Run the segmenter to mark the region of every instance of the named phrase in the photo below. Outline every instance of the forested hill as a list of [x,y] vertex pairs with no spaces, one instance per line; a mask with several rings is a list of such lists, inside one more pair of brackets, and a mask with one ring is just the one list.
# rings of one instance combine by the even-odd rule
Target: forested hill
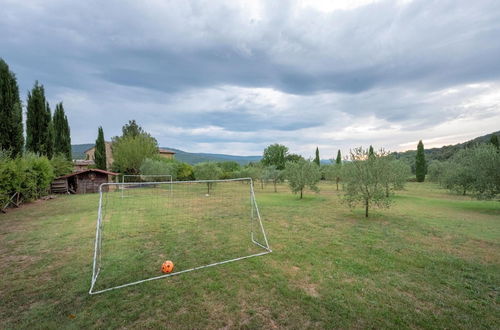
[[[500,137],[500,130],[483,136],[481,136],[465,142],[453,145],[444,146],[439,148],[435,148],[425,149],[425,155],[427,161],[438,160],[442,161],[450,158],[456,152],[461,149],[472,146],[478,144],[489,142],[492,135],[496,135]],[[393,154],[396,158],[400,159],[405,160],[413,167],[415,159],[416,154],[416,150],[410,150],[403,152],[394,152]],[[423,142],[425,146],[425,138]]]
[[[172,150],[172,151],[176,152],[175,158],[180,161],[185,162],[191,164],[195,164],[208,161],[217,162],[230,161],[234,161],[242,165],[248,164],[250,162],[258,162],[261,158],[261,156],[239,156],[222,154],[200,153],[192,153],[177,149],[173,148],[165,147],[160,148]],[[72,151],[73,159],[85,159],[84,151],[94,146],[94,144],[79,144],[75,145],[72,145]]]

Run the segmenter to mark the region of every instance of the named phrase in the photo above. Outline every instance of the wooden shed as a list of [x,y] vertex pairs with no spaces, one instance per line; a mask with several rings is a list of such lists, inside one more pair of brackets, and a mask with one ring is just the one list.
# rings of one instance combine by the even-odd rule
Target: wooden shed
[[51,193],[72,193],[76,194],[93,193],[98,192],[100,184],[110,182],[111,177],[118,175],[118,173],[116,173],[98,169],[89,169],[77,172],[56,178],[51,185]]

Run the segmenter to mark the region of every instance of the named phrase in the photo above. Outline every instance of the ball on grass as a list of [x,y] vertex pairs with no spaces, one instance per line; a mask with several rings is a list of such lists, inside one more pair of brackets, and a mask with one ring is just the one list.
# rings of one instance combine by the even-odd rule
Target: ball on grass
[[168,260],[163,262],[161,269],[163,273],[171,273],[173,271],[174,267],[174,265],[172,261]]

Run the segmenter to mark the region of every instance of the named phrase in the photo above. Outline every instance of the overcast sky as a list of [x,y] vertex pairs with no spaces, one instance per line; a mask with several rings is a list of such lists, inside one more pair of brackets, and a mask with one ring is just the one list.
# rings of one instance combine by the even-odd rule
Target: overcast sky
[[0,55],[17,75],[23,100],[36,79],[43,84],[51,106],[62,100],[70,122],[73,143],[93,143],[97,135],[97,126],[102,125],[107,139],[120,133],[121,126],[133,118],[157,139],[160,145],[196,152],[211,152],[258,156],[266,146],[273,143],[286,144],[292,152],[311,157],[317,145],[323,159],[331,158],[339,148],[344,152],[359,145],[381,147],[392,151],[414,149],[421,138],[427,148],[456,143],[500,129],[500,1],[462,0],[369,1],[365,0],[323,1],[166,1],[36,1],[0,0]]

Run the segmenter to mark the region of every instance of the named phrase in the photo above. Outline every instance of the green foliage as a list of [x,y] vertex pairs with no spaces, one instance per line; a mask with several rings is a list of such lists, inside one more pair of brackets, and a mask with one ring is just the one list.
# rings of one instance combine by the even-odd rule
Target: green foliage
[[3,207],[14,193],[20,193],[22,200],[29,200],[36,199],[46,194],[54,177],[53,167],[47,157],[43,156],[40,157],[31,153],[27,153],[22,157],[18,157],[14,159],[10,159],[4,158],[0,160],[0,202]]
[[276,166],[271,165],[264,168],[263,172],[263,176],[264,180],[272,182],[274,187],[274,192],[277,192],[277,183],[281,182],[283,179],[283,171],[279,170],[278,170]]
[[336,159],[336,164],[341,165],[342,163],[341,152],[339,148]]
[[320,170],[316,163],[305,160],[300,160],[296,162],[287,162],[286,165],[284,175],[287,180],[288,180],[288,184],[293,193],[300,193],[300,199],[304,198],[303,197],[303,192],[304,188],[309,187],[312,191],[319,192],[319,188],[315,185],[320,181],[321,175]]
[[282,170],[285,168],[286,158],[288,154],[288,149],[286,146],[278,144],[274,144],[269,146],[264,150],[263,157],[261,161],[263,165],[268,166],[274,165],[277,169]]
[[490,143],[496,147],[498,149],[500,149],[500,144],[498,138],[499,137],[495,134],[493,134],[490,139]]
[[320,165],[320,159],[319,150],[317,146],[315,153],[315,156],[314,161],[319,167]]
[[322,166],[323,174],[325,179],[327,180],[334,181],[336,184],[336,190],[339,190],[339,184],[341,180],[342,176],[342,163],[334,163],[336,164],[331,164]]
[[71,173],[73,170],[73,163],[66,158],[66,156],[61,153],[59,153],[52,157],[50,161],[51,165],[53,168],[54,173],[55,177],[57,177],[65,175]]
[[112,146],[113,150],[113,156],[114,160],[113,165],[114,170],[126,174],[139,174],[140,168],[144,160],[158,154],[158,145],[156,140],[150,134],[145,132],[132,120],[122,128],[123,136],[119,137],[114,137]]
[[424,146],[421,140],[420,140],[417,147],[417,152],[415,160],[415,171],[417,182],[424,182],[427,170],[427,166],[425,158],[424,147]]
[[440,184],[444,183],[442,181],[444,177],[445,171],[446,173],[447,162],[443,162],[438,160],[434,160],[429,164],[428,169],[428,180],[432,182],[440,183]]
[[53,117],[54,139],[54,154],[61,154],[65,156],[67,160],[71,160],[72,156],[70,130],[67,118],[65,114],[64,108],[62,102],[61,102],[56,105]]
[[[204,163],[199,163],[194,166],[194,175],[196,180],[215,180],[219,179],[222,175],[222,170],[218,167],[216,163],[210,162],[202,162]],[[210,194],[210,191],[215,184],[212,182],[207,182],[207,194]]]
[[439,181],[441,185],[450,190],[465,195],[469,192],[479,199],[491,199],[496,197],[500,192],[500,154],[494,145],[483,145],[461,150],[454,155],[443,167],[444,168],[440,173]]
[[368,157],[375,157],[374,150],[372,146],[372,145],[369,146]]
[[195,179],[193,166],[187,163],[183,162],[178,162],[177,180],[181,180],[185,181],[188,180],[193,180]]
[[107,161],[106,148],[103,130],[104,129],[100,126],[98,129],[98,136],[95,143],[94,161],[97,169],[107,170]]
[[365,208],[365,217],[368,217],[370,206],[375,205],[381,207],[388,207],[390,203],[386,189],[389,183],[389,177],[390,166],[388,166],[387,153],[382,150],[378,153],[373,152],[370,157],[370,151],[360,147],[350,151],[350,162],[345,164],[343,169],[345,186],[344,193],[344,200],[351,208],[361,203]]
[[43,85],[39,85],[37,80],[32,90],[28,93],[27,106],[26,131],[26,150],[42,155],[51,156],[53,149],[53,137],[50,130],[51,116],[50,109],[47,102],[46,102]]
[[299,162],[305,160],[301,155],[295,154],[288,154],[285,158],[286,162]]
[[386,189],[386,197],[389,197],[391,191],[403,190],[407,181],[411,174],[411,170],[410,166],[403,161],[399,160],[393,160],[391,156],[387,156],[380,161],[385,161],[387,167],[384,171],[385,176],[384,180],[383,178]]
[[15,74],[11,72],[6,62],[0,58],[0,150],[10,150],[13,157],[15,157],[22,154],[24,142],[22,115],[22,109],[18,86]]
[[129,120],[128,124],[125,124],[122,128],[122,137],[130,136],[132,137],[136,137],[140,135],[147,135],[147,133],[137,124],[135,120]]
[[[162,157],[157,157],[154,159],[148,158],[144,160],[140,168],[140,174],[147,175],[171,175],[173,180],[177,180],[178,167],[176,162],[168,161]],[[160,176],[158,177],[151,177],[152,181],[160,181],[165,178]]]
[[224,162],[218,162],[217,165],[221,168],[222,172],[221,179],[226,179],[235,178],[237,173],[240,171],[241,167],[237,162],[231,161],[226,161]]

